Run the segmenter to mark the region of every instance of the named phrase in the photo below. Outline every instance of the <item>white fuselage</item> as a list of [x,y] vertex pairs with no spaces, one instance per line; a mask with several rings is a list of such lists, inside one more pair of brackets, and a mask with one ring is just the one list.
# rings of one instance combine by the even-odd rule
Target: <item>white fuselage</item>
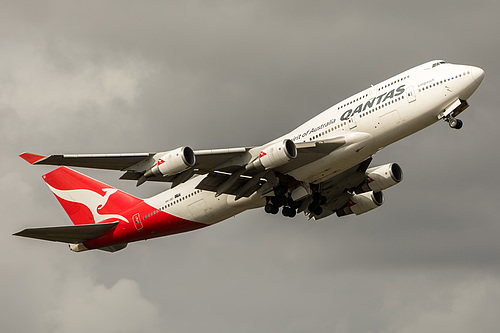
[[[289,172],[289,175],[304,183],[318,183],[330,178],[362,162],[386,146],[426,127],[439,120],[439,116],[444,110],[457,101],[468,99],[481,82],[484,72],[476,67],[452,64],[436,61],[432,61],[406,71],[371,87],[340,102],[288,133],[273,141],[249,151],[253,156],[257,156],[261,150],[272,144],[288,138],[296,143],[331,139],[340,136],[345,137],[348,144],[313,162]],[[182,184],[146,200],[149,205],[164,210],[173,215],[192,221],[211,224],[221,221],[248,209],[264,206],[265,200],[258,191],[248,198],[242,198],[235,201],[235,196],[224,194],[216,197],[214,193],[195,189],[204,176],[196,176]]]

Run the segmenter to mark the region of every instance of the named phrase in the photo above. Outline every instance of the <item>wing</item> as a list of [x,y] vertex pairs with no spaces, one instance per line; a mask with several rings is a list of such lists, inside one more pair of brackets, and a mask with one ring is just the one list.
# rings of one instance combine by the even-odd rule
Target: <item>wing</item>
[[[126,173],[120,179],[133,180],[141,180],[145,173],[156,165],[159,160],[171,152],[146,153],[97,154],[71,154],[43,155],[28,153],[23,153],[19,156],[33,165],[45,165],[78,167],[126,171]],[[200,174],[204,174],[217,169],[218,166],[224,165],[223,170],[233,170],[238,168],[238,164],[244,163],[242,158],[251,148],[241,147],[243,148],[234,148],[203,150],[198,150],[193,152],[195,156],[195,164],[187,170],[183,170],[166,175],[161,174],[157,175],[153,175],[146,180],[153,181],[172,182],[178,184],[188,179],[195,173]]]
[[[219,195],[223,193],[230,194],[236,193],[237,197],[248,196],[269,180],[270,176],[261,169],[248,169],[250,164],[260,158],[259,153],[268,146],[248,147],[202,150],[193,150],[188,147],[181,147],[175,150],[163,152],[108,154],[79,154],[41,155],[29,153],[24,153],[19,156],[33,165],[47,165],[80,167],[126,171],[120,179],[136,180],[138,186],[146,181],[154,181],[171,182],[173,187],[189,179],[195,174],[208,174],[208,179],[198,188],[215,192]],[[279,166],[264,169],[284,174],[321,158],[335,150],[350,143],[348,137],[339,136],[326,140],[296,143],[297,157]]]
[[223,194],[228,194],[235,195],[237,200],[242,197],[248,197],[267,183],[268,187],[263,189],[263,193],[271,191],[276,180],[275,173],[286,174],[291,171],[323,157],[345,144],[346,142],[344,137],[339,137],[328,140],[305,142],[295,144],[297,149],[297,157],[278,167],[266,170],[258,169],[246,170],[246,166],[256,157],[247,157],[226,165],[221,165],[216,170],[212,170],[195,188],[215,192],[217,196]]
[[26,229],[14,234],[15,236],[19,236],[38,239],[74,244],[82,243],[83,242],[94,239],[115,228],[119,222],[113,222],[115,223],[91,224],[85,225],[63,226],[55,227],[33,228]]

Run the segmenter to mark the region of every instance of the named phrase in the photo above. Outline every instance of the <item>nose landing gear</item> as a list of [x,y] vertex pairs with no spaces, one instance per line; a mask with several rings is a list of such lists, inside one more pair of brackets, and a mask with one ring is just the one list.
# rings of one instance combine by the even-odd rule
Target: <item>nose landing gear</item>
[[447,121],[450,127],[450,128],[457,129],[457,130],[462,128],[463,124],[463,123],[460,119],[456,119],[456,118],[450,116],[444,120]]
[[469,105],[466,100],[458,99],[442,111],[436,118],[441,119],[449,124],[450,128],[454,129],[458,129],[462,128],[463,124],[461,120],[454,118],[470,106]]

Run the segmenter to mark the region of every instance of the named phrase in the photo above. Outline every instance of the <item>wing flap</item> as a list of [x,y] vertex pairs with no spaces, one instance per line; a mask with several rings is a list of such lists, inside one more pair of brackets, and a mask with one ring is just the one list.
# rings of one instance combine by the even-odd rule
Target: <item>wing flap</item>
[[[264,183],[263,181],[258,181],[247,186],[248,188],[244,192],[240,193],[238,192],[247,185],[252,179],[252,177],[244,176],[239,176],[236,180],[229,188],[222,192],[223,194],[238,195],[238,194],[242,197],[248,197],[260,188]],[[216,172],[208,173],[203,179],[195,188],[199,189],[212,192],[218,192],[219,188],[230,178],[231,174],[228,174]]]
[[38,239],[65,243],[76,244],[94,239],[102,235],[116,227],[119,222],[113,222],[115,223],[92,224],[85,225],[65,226],[34,228],[28,228],[14,234],[15,236],[19,236]]
[[[130,172],[121,179],[139,179],[155,162],[165,152],[155,153],[130,153],[108,154],[69,154],[43,155],[28,153],[24,152],[19,156],[31,164],[42,165],[65,166],[127,171]],[[194,167],[197,171],[196,173],[206,173],[211,171],[223,169],[231,171],[239,166],[244,165],[249,157],[244,155],[252,148],[248,147],[243,147],[239,148],[227,148],[221,149],[199,150],[194,151],[196,158],[196,163]],[[149,179],[147,180],[171,182],[175,175],[172,175],[171,179]]]

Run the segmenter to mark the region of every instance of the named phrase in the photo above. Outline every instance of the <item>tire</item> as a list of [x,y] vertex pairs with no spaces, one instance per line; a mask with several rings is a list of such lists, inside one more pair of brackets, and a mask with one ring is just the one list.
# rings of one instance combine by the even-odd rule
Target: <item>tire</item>
[[463,123],[460,119],[452,118],[449,121],[449,126],[454,129],[458,129],[462,128],[463,124]]
[[295,216],[296,214],[296,210],[290,207],[286,206],[282,208],[282,214],[287,217],[291,217],[291,218]]
[[322,197],[322,195],[320,193],[316,192],[315,191],[312,195],[313,202],[315,202],[319,203]]
[[289,217],[289,212],[290,208],[288,207],[283,207],[282,210],[282,215],[286,217]]
[[274,215],[278,213],[279,209],[280,208],[272,204],[266,204],[265,208],[265,212],[269,214],[273,214]]
[[313,202],[312,203],[308,205],[308,209],[309,211],[314,213],[314,211],[320,206],[316,204],[318,203]]
[[313,211],[314,215],[317,215],[318,216],[322,214],[323,210],[321,206],[319,206]]

